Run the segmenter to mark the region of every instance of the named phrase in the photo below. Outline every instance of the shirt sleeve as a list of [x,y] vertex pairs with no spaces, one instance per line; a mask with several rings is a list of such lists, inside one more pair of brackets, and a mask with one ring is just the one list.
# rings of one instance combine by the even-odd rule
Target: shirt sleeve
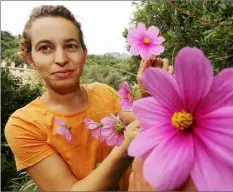
[[5,130],[5,136],[8,143],[14,155],[16,163],[17,170],[19,171],[34,165],[52,154],[56,152],[47,144],[46,139],[45,133],[39,128],[34,124],[25,121],[19,118],[15,117],[10,117],[6,125]]

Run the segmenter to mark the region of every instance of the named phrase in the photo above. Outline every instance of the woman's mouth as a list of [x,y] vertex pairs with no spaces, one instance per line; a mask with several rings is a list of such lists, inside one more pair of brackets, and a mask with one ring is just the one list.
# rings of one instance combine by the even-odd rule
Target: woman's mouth
[[61,70],[54,73],[54,75],[58,78],[67,78],[71,76],[73,72],[73,70]]

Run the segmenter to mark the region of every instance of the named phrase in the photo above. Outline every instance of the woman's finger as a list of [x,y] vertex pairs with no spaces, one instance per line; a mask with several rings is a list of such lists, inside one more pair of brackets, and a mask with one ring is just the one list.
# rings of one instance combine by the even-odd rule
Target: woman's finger
[[156,57],[155,55],[152,55],[150,59],[146,61],[145,60],[141,60],[137,76],[138,80],[140,80],[140,78],[141,78],[143,74],[146,69],[153,65],[153,62],[155,62],[157,58]]
[[162,68],[166,71],[168,71],[169,62],[168,59],[162,59],[163,63],[163,64]]
[[169,67],[168,65],[168,72],[171,74],[175,73],[174,72],[174,67],[170,65]]
[[159,58],[155,58],[157,59],[155,60],[154,61],[152,64],[153,67],[157,67],[162,68],[163,64],[163,60]]

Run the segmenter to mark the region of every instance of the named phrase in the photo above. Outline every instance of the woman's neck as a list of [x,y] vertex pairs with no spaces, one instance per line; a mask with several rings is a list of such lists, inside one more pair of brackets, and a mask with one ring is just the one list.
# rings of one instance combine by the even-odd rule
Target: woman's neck
[[50,109],[59,113],[74,113],[79,111],[86,107],[86,106],[88,103],[88,96],[86,92],[81,86],[77,86],[77,89],[76,89],[65,94],[60,94],[57,92],[51,89],[49,89],[45,92],[41,98],[41,102],[42,102]]

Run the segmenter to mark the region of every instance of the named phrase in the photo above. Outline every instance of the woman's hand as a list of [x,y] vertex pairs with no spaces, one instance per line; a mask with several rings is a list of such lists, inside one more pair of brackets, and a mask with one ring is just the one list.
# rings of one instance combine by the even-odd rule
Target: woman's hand
[[131,142],[140,132],[140,124],[138,120],[135,120],[126,127],[125,136],[125,144],[126,142],[128,146],[129,146]]
[[162,68],[167,71],[171,74],[175,73],[174,72],[173,66],[169,65],[169,63],[168,59],[162,59],[157,57],[153,55],[148,61],[144,61],[144,60],[141,61],[137,76],[138,87],[139,87],[141,93],[141,97],[145,97],[150,96],[150,95],[143,85],[142,82],[142,77],[144,73],[145,70],[150,67],[157,67]]
[[[153,189],[149,183],[144,180],[143,175],[143,166],[144,160],[141,158],[135,158],[132,168],[132,172],[130,176],[129,183],[129,187],[128,191],[158,191],[157,189]],[[186,182],[179,188],[174,190],[181,191],[197,191],[193,182],[191,179],[192,178],[188,178]]]

